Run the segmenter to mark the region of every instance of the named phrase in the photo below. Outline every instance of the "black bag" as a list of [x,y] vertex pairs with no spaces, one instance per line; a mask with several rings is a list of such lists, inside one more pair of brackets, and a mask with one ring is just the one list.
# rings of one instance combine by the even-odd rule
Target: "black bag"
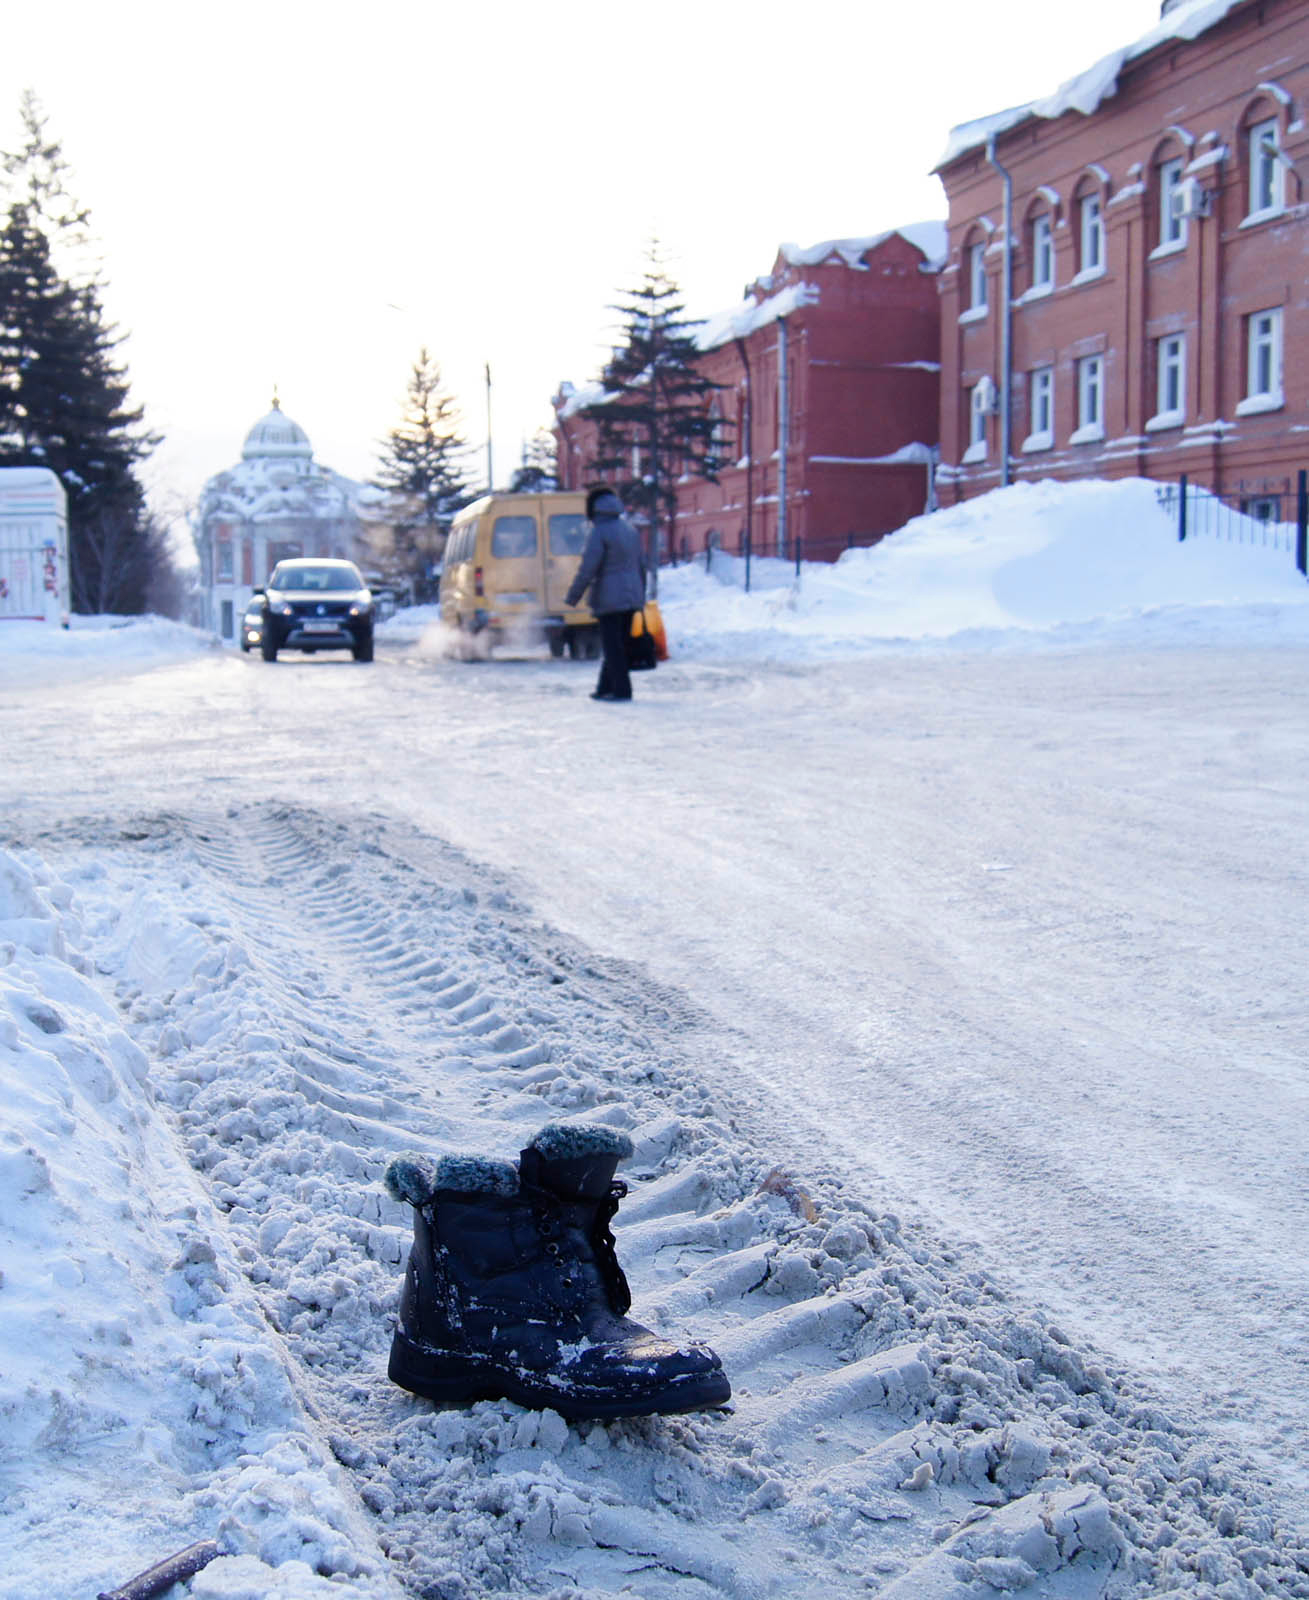
[[655,640],[647,625],[642,611],[638,611],[633,614],[632,628],[627,643],[628,671],[654,670],[657,664],[657,650]]

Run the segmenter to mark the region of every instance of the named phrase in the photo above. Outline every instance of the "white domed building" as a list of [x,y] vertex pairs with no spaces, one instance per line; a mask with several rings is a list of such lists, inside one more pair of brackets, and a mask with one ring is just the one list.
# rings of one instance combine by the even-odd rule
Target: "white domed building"
[[194,534],[200,566],[201,623],[230,641],[255,587],[261,587],[278,560],[301,556],[348,558],[367,568],[368,554],[361,513],[383,498],[378,490],[349,479],[314,461],[312,445],[303,429],[283,412],[275,395],[271,411],[252,426],[243,445],[241,463],[207,480],[196,515]]

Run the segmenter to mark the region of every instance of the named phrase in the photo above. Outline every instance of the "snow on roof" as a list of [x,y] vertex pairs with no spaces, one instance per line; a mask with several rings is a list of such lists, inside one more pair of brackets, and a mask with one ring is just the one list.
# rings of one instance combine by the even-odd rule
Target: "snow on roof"
[[614,397],[601,382],[597,381],[576,387],[569,382],[562,383],[560,387],[561,404],[557,406],[557,416],[561,421],[573,416],[591,406],[605,403]]
[[1072,110],[1089,116],[1116,92],[1118,76],[1125,64],[1171,39],[1193,40],[1222,21],[1233,8],[1245,0],[1183,0],[1136,41],[1109,54],[1063,84],[1050,96],[955,126],[951,132],[945,151],[933,169],[940,170],[968,151],[1030,118],[1055,119]]
[[716,314],[705,321],[696,336],[698,349],[705,351],[717,348],[733,339],[743,338],[756,330],[791,314],[802,306],[817,303],[820,297],[819,286],[798,282],[761,301],[749,297],[737,306]]
[[[857,238],[827,240],[806,248],[785,242],[779,246],[779,255],[791,267],[813,267],[829,262],[834,255],[851,270],[868,271],[863,256],[897,234],[923,253],[928,270],[939,270],[948,256],[947,225],[944,220],[928,220]],[[820,286],[801,281],[788,286],[760,301],[750,296],[737,305],[704,319],[695,337],[698,349],[708,351],[751,333],[820,300]],[[615,397],[599,381],[578,387],[562,382],[556,402],[556,415],[563,421],[590,407],[602,404]],[[769,283],[768,278],[760,280],[761,288]]]
[[254,520],[287,518],[333,521],[354,514],[354,506],[365,487],[313,461],[256,457],[243,460],[237,466],[212,476],[203,487],[197,518],[202,524],[212,517],[233,517]]
[[947,257],[946,222],[931,220],[886,230],[877,234],[857,238],[829,240],[804,248],[791,243],[782,243],[779,252],[789,266],[819,266],[836,254],[850,269],[867,270],[863,258],[867,252],[897,234],[919,249],[932,267],[939,267]]
[[[867,271],[863,256],[897,234],[922,252],[930,269],[937,270],[947,257],[947,223],[934,219],[856,238],[826,240],[806,248],[787,242],[779,245],[779,254],[789,267],[813,267],[828,263],[835,255],[848,269]],[[742,337],[807,305],[819,302],[820,286],[801,281],[790,285],[761,301],[749,297],[740,304],[706,319],[696,339],[701,351],[716,348],[732,339]]]

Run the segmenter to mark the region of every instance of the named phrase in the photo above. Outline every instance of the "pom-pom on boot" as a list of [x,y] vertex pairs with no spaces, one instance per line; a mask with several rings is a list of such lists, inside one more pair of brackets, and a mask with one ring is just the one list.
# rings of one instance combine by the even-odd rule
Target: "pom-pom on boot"
[[568,1418],[607,1418],[684,1412],[721,1406],[730,1398],[730,1386],[716,1354],[703,1344],[674,1345],[626,1316],[632,1300],[609,1226],[627,1188],[613,1173],[633,1147],[625,1134],[603,1125],[551,1124],[538,1133],[516,1163],[457,1156],[397,1159],[385,1173],[391,1195],[414,1206],[414,1240],[404,1281],[388,1370],[397,1385],[433,1400],[455,1402],[504,1397],[530,1408],[551,1408]]

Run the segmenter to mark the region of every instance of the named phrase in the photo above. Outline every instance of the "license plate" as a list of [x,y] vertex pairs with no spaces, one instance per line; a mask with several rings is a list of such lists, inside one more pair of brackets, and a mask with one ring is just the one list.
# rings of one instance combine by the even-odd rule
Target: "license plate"
[[334,633],[338,631],[337,624],[331,621],[308,621],[304,623],[304,631],[310,633]]

